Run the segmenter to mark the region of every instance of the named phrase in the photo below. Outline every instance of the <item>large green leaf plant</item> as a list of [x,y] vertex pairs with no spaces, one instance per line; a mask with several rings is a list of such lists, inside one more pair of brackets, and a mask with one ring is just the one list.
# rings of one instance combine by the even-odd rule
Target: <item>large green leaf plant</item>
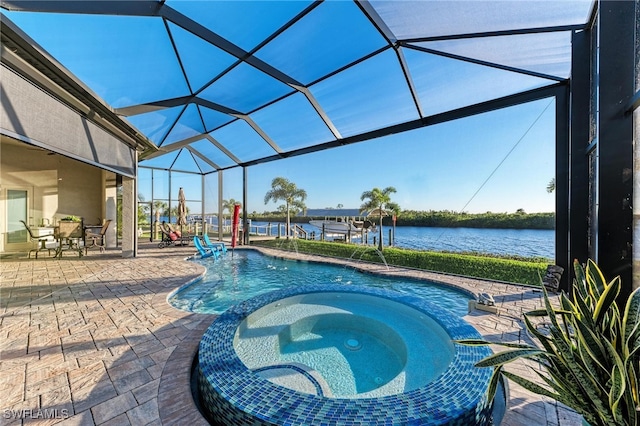
[[[589,260],[585,267],[575,260],[574,265],[576,279],[570,296],[563,292],[559,295],[559,306],[553,306],[544,287],[544,308],[526,313],[524,319],[526,328],[539,344],[535,346],[529,345],[489,342],[482,340],[465,340],[458,343],[473,345],[496,344],[510,348],[492,355],[477,363],[476,367],[495,367],[489,389],[489,397],[493,400],[501,375],[533,392],[552,398],[575,410],[592,426],[640,426],[640,288],[635,290],[628,299],[622,317],[615,301],[621,289],[621,278],[617,277],[607,283],[601,271],[593,261]],[[539,384],[504,369],[505,365],[519,359],[528,359],[539,363],[542,368],[534,371],[541,380]],[[539,328],[534,325],[537,317],[546,317],[547,328]]]

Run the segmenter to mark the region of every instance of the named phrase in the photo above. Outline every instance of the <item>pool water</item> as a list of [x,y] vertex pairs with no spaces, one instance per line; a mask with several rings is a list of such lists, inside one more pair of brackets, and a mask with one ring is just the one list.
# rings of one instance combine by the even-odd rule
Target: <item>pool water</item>
[[404,364],[394,351],[378,339],[370,334],[361,332],[346,332],[341,329],[324,328],[299,335],[281,349],[280,362],[296,362],[307,366],[318,372],[327,381],[334,397],[350,396],[371,391],[389,382],[401,372]]
[[234,338],[234,347],[241,361],[251,370],[258,371],[271,366],[301,364],[318,373],[330,391],[326,396],[337,398],[348,397],[362,398],[402,393],[426,385],[443,373],[453,359],[454,348],[447,333],[431,317],[406,305],[383,298],[358,293],[320,292],[280,300],[252,313],[239,325]]
[[261,294],[291,286],[326,284],[361,285],[395,290],[403,294],[417,296],[436,304],[459,317],[466,315],[471,296],[450,287],[418,280],[391,278],[362,273],[351,268],[320,263],[281,259],[267,256],[253,250],[236,250],[234,254],[228,253],[217,259],[210,258],[193,260],[207,267],[207,271],[203,278],[179,289],[169,298],[169,302],[176,308],[192,312],[201,313],[220,314],[235,304]]

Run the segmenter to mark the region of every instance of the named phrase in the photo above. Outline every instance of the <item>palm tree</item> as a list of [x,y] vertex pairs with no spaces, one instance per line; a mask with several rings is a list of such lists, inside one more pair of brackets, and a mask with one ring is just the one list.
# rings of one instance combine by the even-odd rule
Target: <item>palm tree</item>
[[374,188],[370,191],[363,192],[361,196],[361,201],[365,201],[360,208],[360,213],[367,212],[374,215],[379,215],[379,235],[378,250],[382,252],[383,248],[382,239],[382,218],[391,212],[395,213],[399,212],[400,208],[396,203],[391,201],[390,194],[395,193],[396,189],[393,187],[387,187],[384,189]]
[[228,199],[230,200],[223,200],[222,203],[222,213],[223,211],[222,226],[224,227],[225,220],[224,211],[228,211],[230,216],[234,215],[233,214],[235,204],[242,206],[242,203],[239,202],[232,198]]
[[138,196],[137,211],[138,209],[138,221],[141,225],[142,224],[146,223],[146,216],[148,212],[150,207],[150,203],[146,202],[145,203],[145,199],[144,195],[139,193]]
[[167,210],[168,206],[166,202],[157,200],[154,200],[153,205],[153,209],[155,217],[155,221],[159,223],[160,217],[161,216],[166,216],[167,214]]
[[154,200],[152,204],[152,208],[155,218],[151,218],[153,223],[152,230],[153,238],[159,238],[159,230],[158,226],[160,221],[160,217],[168,215],[168,205],[166,202],[158,200]]
[[307,196],[306,191],[297,187],[296,184],[291,182],[285,178],[281,177],[277,177],[273,179],[271,186],[273,188],[265,194],[264,203],[266,204],[272,200],[275,202],[281,200],[285,201],[286,215],[286,232],[287,238],[289,238],[290,232],[290,210],[293,208],[299,211],[305,209],[304,199],[305,200]]
[[546,189],[548,193],[553,193],[551,192],[555,191],[556,185],[556,179],[554,178],[552,178],[548,184],[546,188]]

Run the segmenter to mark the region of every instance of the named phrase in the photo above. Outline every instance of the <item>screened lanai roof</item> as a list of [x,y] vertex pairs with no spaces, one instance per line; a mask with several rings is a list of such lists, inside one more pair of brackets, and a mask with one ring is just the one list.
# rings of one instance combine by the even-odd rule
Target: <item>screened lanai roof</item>
[[141,166],[205,174],[239,166],[247,166],[370,139],[552,95],[553,89],[566,84],[571,72],[571,33],[583,29],[591,16],[593,1],[524,0],[472,1],[80,1],[1,1],[5,15],[44,49],[160,148],[157,152],[141,160]]

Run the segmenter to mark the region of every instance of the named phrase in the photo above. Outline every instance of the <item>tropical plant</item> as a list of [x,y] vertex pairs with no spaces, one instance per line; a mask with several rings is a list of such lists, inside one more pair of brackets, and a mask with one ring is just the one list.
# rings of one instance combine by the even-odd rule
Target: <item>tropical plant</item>
[[546,190],[549,193],[551,193],[555,191],[556,187],[556,179],[554,178],[552,178],[547,185]]
[[389,186],[382,190],[376,187],[369,191],[362,192],[361,201],[365,201],[360,207],[360,213],[368,212],[374,216],[379,216],[379,233],[378,250],[383,251],[382,234],[382,218],[390,213],[396,214],[401,210],[397,203],[391,201],[391,194],[397,192],[394,187]]
[[156,222],[160,222],[160,216],[167,216],[168,214],[168,205],[166,202],[158,200],[154,200],[153,205],[153,211],[155,216],[155,220]]
[[149,203],[145,202],[145,196],[139,193],[138,195],[137,212],[138,223],[141,224],[145,224],[147,221],[147,216],[150,205]]
[[[180,216],[180,210],[178,205],[174,205],[170,210],[171,214],[172,217],[177,218]],[[189,206],[186,206],[186,214],[188,215],[190,214],[190,210]]]
[[233,213],[235,205],[237,204],[241,206],[243,204],[242,203],[232,198],[228,199],[230,200],[223,200],[222,202],[222,206],[223,218],[222,223],[224,226],[225,220],[224,212],[227,211],[230,217]]
[[[282,215],[286,217],[287,213],[287,206],[284,204],[277,207],[277,212]],[[303,211],[298,208],[294,206],[290,206],[289,213],[294,216]]]
[[[544,309],[532,311],[523,316],[527,330],[539,342],[540,346],[498,343],[511,349],[489,356],[477,363],[477,367],[495,367],[489,389],[489,397],[493,398],[499,378],[503,376],[535,393],[555,399],[578,412],[591,426],[640,426],[640,289],[636,289],[628,298],[622,317],[616,301],[622,284],[619,276],[607,283],[601,271],[593,261],[588,260],[586,268],[574,261],[575,278],[571,297],[564,293],[560,294],[559,307],[553,306],[544,287]],[[528,379],[504,370],[504,365],[518,359],[526,359],[538,362],[543,371],[534,370],[542,381],[539,385]],[[533,323],[534,317],[548,317],[548,332],[542,332]],[[458,343],[476,345],[497,344],[479,340],[465,340]]]
[[272,200],[276,202],[281,200],[285,202],[286,214],[286,232],[287,238],[289,238],[290,232],[290,213],[291,209],[295,209],[298,211],[306,209],[304,202],[306,199],[307,195],[306,191],[297,187],[295,183],[291,182],[285,178],[281,177],[277,177],[272,180],[271,187],[273,188],[265,194],[264,201],[265,204]]

